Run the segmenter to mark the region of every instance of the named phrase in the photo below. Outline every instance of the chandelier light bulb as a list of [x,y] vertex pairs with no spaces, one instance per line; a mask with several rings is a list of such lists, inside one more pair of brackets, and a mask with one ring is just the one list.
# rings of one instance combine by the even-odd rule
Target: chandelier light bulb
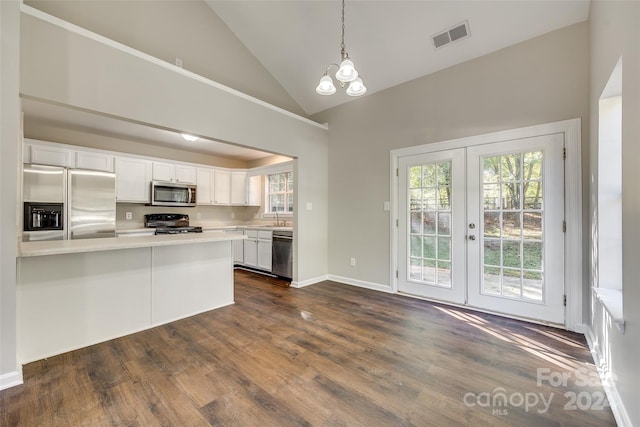
[[336,91],[333,81],[330,76],[325,74],[320,80],[319,84],[316,89],[316,92],[321,95],[333,95]]
[[366,88],[363,83],[362,79],[358,78],[356,78],[356,79],[352,81],[346,91],[347,95],[352,96],[360,96],[366,93]]
[[342,82],[350,82],[354,80],[358,77],[358,72],[357,72],[353,63],[348,57],[342,61],[338,70],[336,74],[337,79]]

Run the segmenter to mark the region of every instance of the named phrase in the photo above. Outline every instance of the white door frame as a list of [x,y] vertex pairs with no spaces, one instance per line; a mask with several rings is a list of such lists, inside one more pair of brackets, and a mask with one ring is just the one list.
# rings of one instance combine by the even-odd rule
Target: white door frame
[[564,134],[566,152],[565,169],[565,217],[567,225],[565,239],[565,265],[564,276],[567,301],[565,319],[565,328],[572,331],[583,333],[585,329],[582,317],[583,276],[582,231],[582,187],[581,164],[581,119],[577,118],[569,120],[538,125],[428,144],[393,150],[390,153],[390,194],[391,198],[390,225],[390,281],[392,293],[398,293],[397,273],[398,269],[398,227],[397,229],[399,194],[398,165],[399,157],[414,155],[524,138],[560,133]]

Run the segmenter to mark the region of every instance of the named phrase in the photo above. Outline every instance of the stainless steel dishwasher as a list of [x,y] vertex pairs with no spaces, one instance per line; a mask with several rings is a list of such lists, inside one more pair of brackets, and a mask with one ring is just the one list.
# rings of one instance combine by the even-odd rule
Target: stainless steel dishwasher
[[293,237],[293,232],[286,230],[274,230],[272,237],[272,273],[276,275],[290,279],[292,279],[293,257],[292,247]]

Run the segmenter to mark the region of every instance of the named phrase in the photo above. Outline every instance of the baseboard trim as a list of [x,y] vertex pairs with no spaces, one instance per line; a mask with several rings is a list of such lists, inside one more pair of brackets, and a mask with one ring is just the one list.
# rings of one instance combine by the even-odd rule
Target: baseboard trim
[[631,421],[616,387],[607,377],[606,373],[609,369],[604,364],[600,357],[600,353],[601,349],[595,340],[595,337],[591,328],[589,325],[584,325],[586,329],[584,335],[586,339],[595,364],[597,369],[608,401],[616,422],[619,427],[633,427]]
[[291,287],[298,288],[300,288],[308,286],[328,280],[328,276],[326,275],[325,275],[317,277],[301,281],[292,281],[291,283]]
[[349,285],[355,286],[372,290],[380,291],[388,293],[392,293],[392,288],[388,285],[384,285],[372,282],[369,282],[356,279],[333,275],[328,275],[328,280],[329,280]]
[[0,390],[8,389],[9,388],[23,384],[23,378],[21,370],[20,371],[16,371],[5,374],[0,375]]

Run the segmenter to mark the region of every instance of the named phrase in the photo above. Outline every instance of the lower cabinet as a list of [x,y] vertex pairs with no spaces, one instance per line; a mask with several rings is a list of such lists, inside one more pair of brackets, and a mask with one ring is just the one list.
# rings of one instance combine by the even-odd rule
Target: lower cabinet
[[[243,244],[244,254],[244,264],[248,266],[254,267],[258,267],[257,256],[257,246],[258,242],[256,237],[249,237],[243,241],[244,245]],[[245,234],[247,233],[245,230]]]
[[272,271],[272,240],[261,240],[259,239],[257,243],[257,258],[258,268],[269,271]]
[[[233,264],[244,264],[244,240],[233,240]],[[226,234],[240,234],[240,235],[244,234],[242,230],[230,229],[225,231]]]
[[244,257],[244,265],[271,272],[272,268],[272,230],[245,230],[244,233],[248,238],[243,241]]

